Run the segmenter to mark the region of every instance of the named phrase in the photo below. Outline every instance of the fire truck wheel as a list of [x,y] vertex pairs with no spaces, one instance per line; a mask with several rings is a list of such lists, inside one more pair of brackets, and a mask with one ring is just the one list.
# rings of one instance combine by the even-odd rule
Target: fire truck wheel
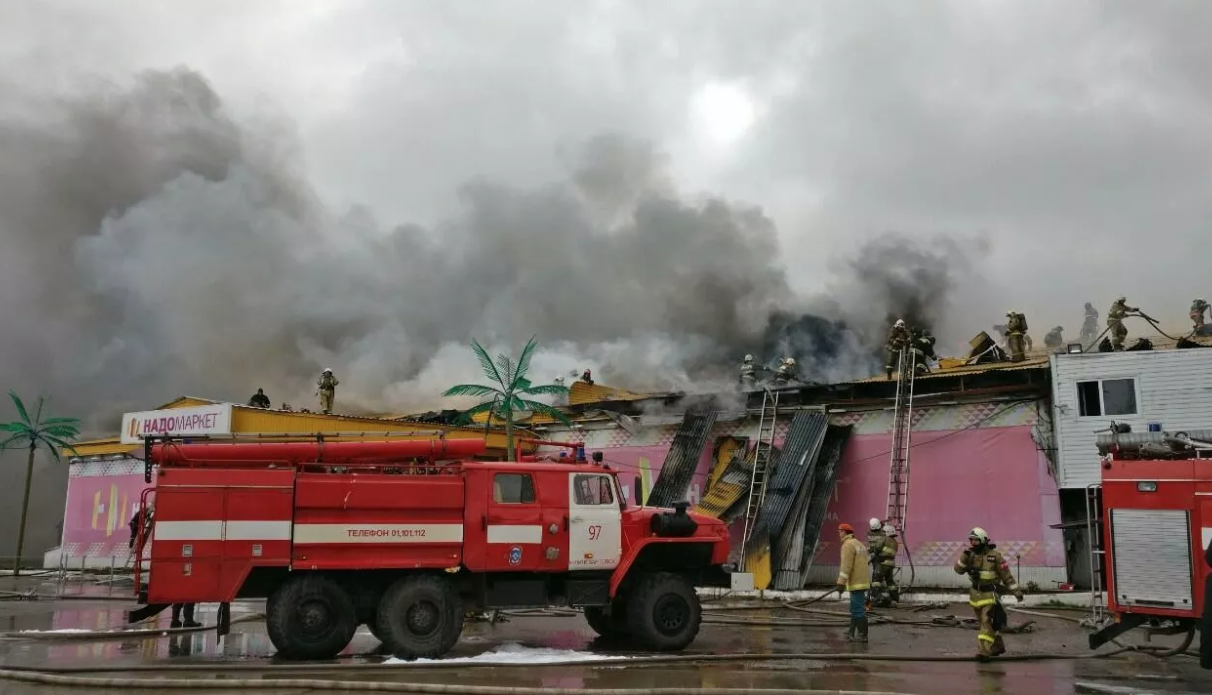
[[376,623],[385,644],[398,656],[405,658],[436,658],[445,654],[456,644],[463,628],[464,612],[461,598],[452,583],[441,576],[420,575],[400,579],[389,588],[380,601]]
[[655,651],[679,651],[695,640],[701,624],[701,605],[693,586],[683,577],[670,573],[655,573],[641,577],[630,593],[626,607],[629,636],[647,649]]
[[346,591],[328,577],[317,575],[304,575],[293,579],[282,585],[267,602],[267,631],[271,641],[283,657],[310,660],[330,659],[336,656],[351,642],[358,625],[354,603]]
[[584,608],[584,615],[590,627],[600,636],[607,639],[615,639],[624,637],[627,633],[626,614],[626,607],[618,604],[611,606],[589,606]]

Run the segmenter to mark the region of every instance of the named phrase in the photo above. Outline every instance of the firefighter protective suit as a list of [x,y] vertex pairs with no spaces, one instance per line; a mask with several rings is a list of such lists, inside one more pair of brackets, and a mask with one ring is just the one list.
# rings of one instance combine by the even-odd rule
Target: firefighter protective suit
[[325,369],[317,383],[322,412],[329,415],[332,411],[335,395],[335,389],[339,382],[335,377],[331,369]]
[[1007,312],[1008,321],[1007,325],[1007,346],[1011,362],[1019,362],[1024,360],[1027,347],[1027,340],[1025,335],[1028,328],[1024,314],[1015,311]]
[[1083,346],[1088,346],[1092,344],[1097,336],[1097,327],[1098,313],[1091,303],[1087,302],[1085,305],[1085,311],[1084,318],[1079,339]]
[[850,610],[851,618],[847,634],[848,640],[866,642],[868,638],[868,620],[865,607],[867,594],[871,583],[869,566],[863,543],[854,536],[852,527],[848,524],[840,524],[839,529],[839,540],[841,540],[841,554],[838,577],[836,583],[839,591],[848,591],[850,595]]
[[998,596],[999,590],[1013,594],[1021,603],[1024,594],[1018,587],[1006,561],[996,547],[980,529],[975,529],[970,539],[971,546],[965,550],[953,568],[957,574],[967,574],[971,581],[969,602],[980,624],[978,635],[978,658],[986,658],[999,655],[1007,651],[1002,638],[994,624],[994,613],[1000,609]]
[[899,600],[898,590],[894,576],[896,554],[898,550],[897,542],[887,534],[884,526],[870,531],[867,538],[867,546],[871,571],[871,604],[878,607],[886,607]]
[[912,341],[912,334],[903,320],[897,320],[890,331],[885,347],[887,356],[885,368],[887,377],[891,381],[893,371],[897,371],[900,356],[902,349],[909,347]]
[[1113,350],[1123,350],[1123,344],[1127,334],[1127,329],[1123,323],[1123,319],[1131,313],[1138,312],[1138,308],[1127,306],[1125,297],[1120,297],[1111,305],[1106,318],[1106,322],[1111,334],[1111,342]]

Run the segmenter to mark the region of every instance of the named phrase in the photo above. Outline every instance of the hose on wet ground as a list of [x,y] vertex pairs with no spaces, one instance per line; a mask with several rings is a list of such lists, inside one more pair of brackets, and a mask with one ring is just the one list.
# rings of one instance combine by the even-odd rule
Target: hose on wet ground
[[[106,630],[68,632],[46,631],[21,631],[0,633],[0,639],[34,640],[39,641],[95,641],[118,640],[141,637],[190,634],[215,630],[217,626],[213,625],[207,626],[203,625],[198,627],[166,628],[131,628]],[[231,625],[265,620],[265,613],[256,613],[230,620]]]

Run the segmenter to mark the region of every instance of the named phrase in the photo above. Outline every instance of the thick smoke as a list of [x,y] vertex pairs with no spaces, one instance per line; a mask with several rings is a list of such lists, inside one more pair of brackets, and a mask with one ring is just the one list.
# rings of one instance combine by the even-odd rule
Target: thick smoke
[[793,295],[773,224],[759,209],[712,197],[691,200],[678,193],[653,145],[607,134],[566,152],[567,179],[529,191],[492,181],[473,181],[461,190],[461,210],[432,230],[409,224],[389,228],[366,208],[333,213],[322,206],[302,175],[297,146],[286,123],[236,124],[204,77],[188,70],[141,75],[132,88],[98,87],[86,96],[56,101],[0,126],[0,226],[7,248],[0,262],[0,309],[9,320],[0,342],[5,375],[20,391],[53,393],[59,411],[93,417],[92,425],[111,432],[122,410],[145,409],[183,394],[242,401],[259,387],[299,408],[314,406],[314,378],[324,366],[337,371],[339,409],[406,412],[434,407],[437,393],[454,382],[479,379],[474,361],[463,346],[473,337],[488,345],[515,350],[534,332],[544,347],[534,362],[535,379],[547,380],[589,366],[601,382],[639,389],[701,389],[735,382],[737,362],[748,351],[771,363],[781,354],[795,355],[813,380],[833,380],[869,374],[890,317],[901,316],[938,329],[955,283],[956,247],[930,254],[897,237],[883,237],[838,264],[831,301]]

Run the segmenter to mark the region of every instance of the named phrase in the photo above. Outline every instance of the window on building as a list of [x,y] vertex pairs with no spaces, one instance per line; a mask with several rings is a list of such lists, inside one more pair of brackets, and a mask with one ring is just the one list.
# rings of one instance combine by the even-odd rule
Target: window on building
[[613,485],[610,477],[601,475],[575,475],[574,480],[575,502],[579,505],[614,505]]
[[1137,415],[1138,414],[1134,379],[1112,379],[1108,380],[1086,381],[1076,383],[1080,416],[1085,417]]
[[494,502],[502,504],[531,504],[535,502],[535,492],[533,480],[530,474],[508,473],[499,473],[494,476],[493,487],[493,496]]

